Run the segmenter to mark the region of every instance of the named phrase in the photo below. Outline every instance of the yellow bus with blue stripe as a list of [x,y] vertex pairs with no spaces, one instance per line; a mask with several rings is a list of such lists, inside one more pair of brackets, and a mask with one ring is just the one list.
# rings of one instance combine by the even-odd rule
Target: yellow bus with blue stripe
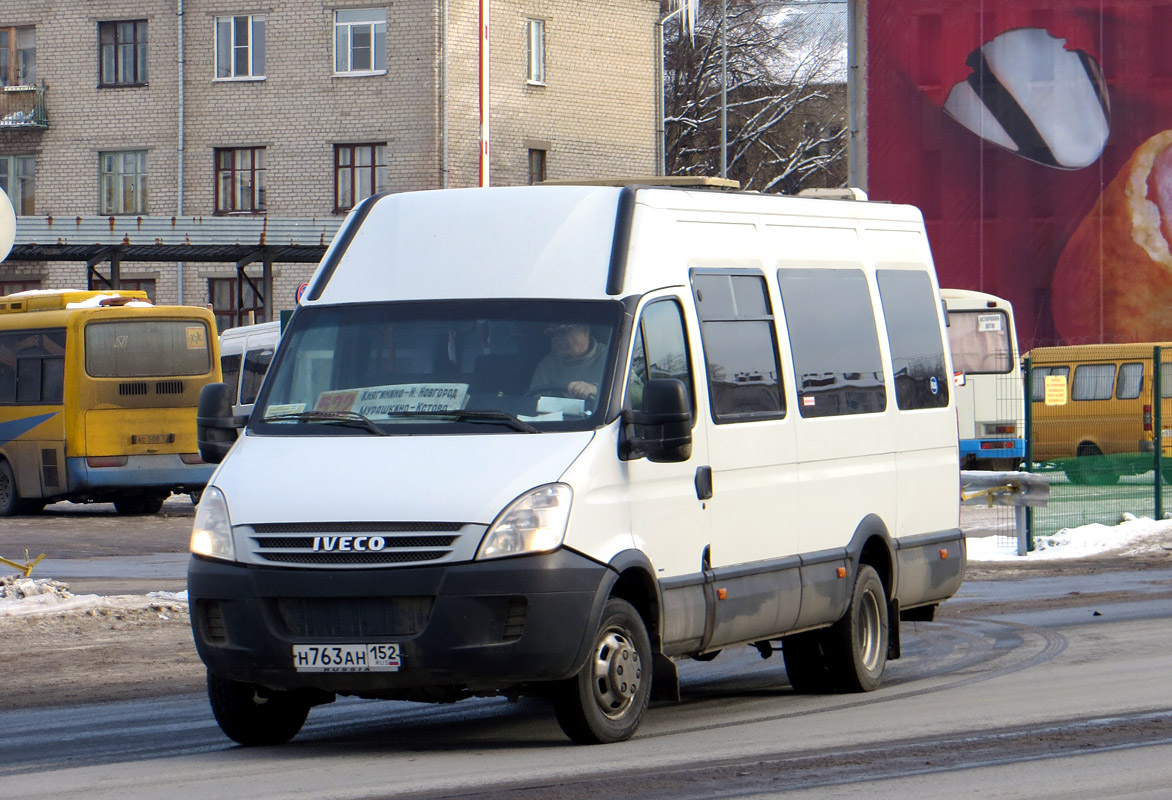
[[142,291],[26,291],[0,298],[0,516],[38,512],[51,501],[112,502],[122,514],[156,513],[171,493],[188,493],[196,500],[214,468],[200,459],[196,442],[196,408],[201,387],[221,379],[215,321],[210,310],[187,306],[153,306]]

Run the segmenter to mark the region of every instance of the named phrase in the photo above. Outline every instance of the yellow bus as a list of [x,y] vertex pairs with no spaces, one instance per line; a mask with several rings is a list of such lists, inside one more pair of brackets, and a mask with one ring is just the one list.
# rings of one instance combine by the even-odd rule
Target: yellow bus
[[1031,454],[1033,462],[1049,462],[1065,472],[1072,484],[1112,484],[1122,476],[1142,474],[1154,468],[1156,410],[1154,365],[1158,346],[1161,401],[1158,408],[1164,458],[1172,456],[1172,343],[1093,344],[1034,348],[1029,354],[1031,393]]
[[39,512],[49,501],[112,502],[121,514],[156,513],[170,493],[189,493],[195,501],[214,468],[198,457],[195,413],[201,387],[221,379],[214,316],[206,309],[184,306],[152,306],[142,291],[37,291],[0,296],[0,516]]

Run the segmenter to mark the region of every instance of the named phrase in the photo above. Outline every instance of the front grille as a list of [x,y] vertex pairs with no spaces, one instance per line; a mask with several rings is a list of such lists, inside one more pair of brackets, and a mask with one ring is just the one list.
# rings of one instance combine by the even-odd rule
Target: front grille
[[155,384],[155,391],[157,395],[174,394],[183,394],[184,390],[184,385],[182,381],[176,380],[170,380],[168,381],[157,381]]
[[416,635],[425,627],[432,605],[432,597],[346,598],[283,598],[275,601],[278,616],[290,634],[302,637],[406,637]]
[[278,565],[331,567],[366,567],[416,565],[471,558],[483,532],[483,526],[468,526],[452,522],[377,522],[263,523],[243,528],[255,562]]
[[118,392],[120,396],[145,396],[148,392],[148,388],[146,382],[124,382],[118,384]]

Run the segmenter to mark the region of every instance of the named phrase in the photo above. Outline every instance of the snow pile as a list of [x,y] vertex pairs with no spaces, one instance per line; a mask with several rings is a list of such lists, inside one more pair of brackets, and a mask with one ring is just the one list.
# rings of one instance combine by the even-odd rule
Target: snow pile
[[146,595],[74,595],[68,585],[56,580],[27,578],[19,574],[0,578],[0,618],[12,616],[52,613],[75,612],[95,613],[99,611],[155,611],[164,619],[168,613],[187,613],[187,592],[152,592]]
[[1063,529],[1052,535],[1035,537],[1035,549],[1024,556],[1017,556],[1017,542],[1010,537],[1000,536],[967,538],[967,556],[969,561],[1030,561],[1080,558],[1106,554],[1122,556],[1143,555],[1172,549],[1172,520],[1153,520],[1126,513],[1119,525],[1089,524],[1075,528]]

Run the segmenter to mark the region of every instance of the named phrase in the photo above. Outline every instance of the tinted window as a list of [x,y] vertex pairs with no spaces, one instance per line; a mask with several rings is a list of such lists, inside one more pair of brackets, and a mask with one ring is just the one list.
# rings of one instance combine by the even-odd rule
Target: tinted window
[[1068,381],[1070,370],[1068,366],[1032,366],[1031,371],[1031,397],[1034,402],[1043,402],[1045,398],[1045,378],[1049,376],[1058,376]]
[[757,273],[706,271],[693,271],[692,284],[700,316],[713,418],[718,423],[738,420],[783,417],[785,412],[772,313],[763,276]]
[[943,407],[948,403],[949,381],[947,376],[937,308],[929,278],[925,272],[902,270],[878,270],[877,277],[890,347],[897,405],[901,410]]
[[241,354],[222,355],[221,360],[222,381],[232,388],[233,398],[237,395],[238,385],[242,358]]
[[680,379],[687,389],[691,403],[694,409],[691,374],[680,306],[675,301],[658,301],[647,306],[636,329],[627,393],[629,406],[637,411],[641,408],[642,396],[641,388],[648,380],[670,378]]
[[883,412],[886,407],[885,384],[876,328],[866,277],[860,269],[780,269],[778,275],[794,361],[801,415],[807,417]]
[[268,367],[272,360],[274,351],[273,347],[265,347],[248,351],[245,357],[240,385],[240,404],[253,404],[259,392],[260,386]]
[[1139,397],[1143,388],[1143,365],[1139,363],[1126,363],[1120,365],[1116,392],[1116,397],[1120,399],[1134,399]]
[[1113,393],[1115,378],[1115,364],[1085,364],[1076,367],[1071,388],[1071,399],[1077,401],[1100,400],[1110,399]]
[[85,326],[86,372],[93,377],[162,377],[204,375],[212,369],[207,326],[201,319],[173,320],[132,318],[119,320],[90,322]]
[[0,403],[61,403],[63,396],[65,338],[65,330],[13,331],[0,334]]

